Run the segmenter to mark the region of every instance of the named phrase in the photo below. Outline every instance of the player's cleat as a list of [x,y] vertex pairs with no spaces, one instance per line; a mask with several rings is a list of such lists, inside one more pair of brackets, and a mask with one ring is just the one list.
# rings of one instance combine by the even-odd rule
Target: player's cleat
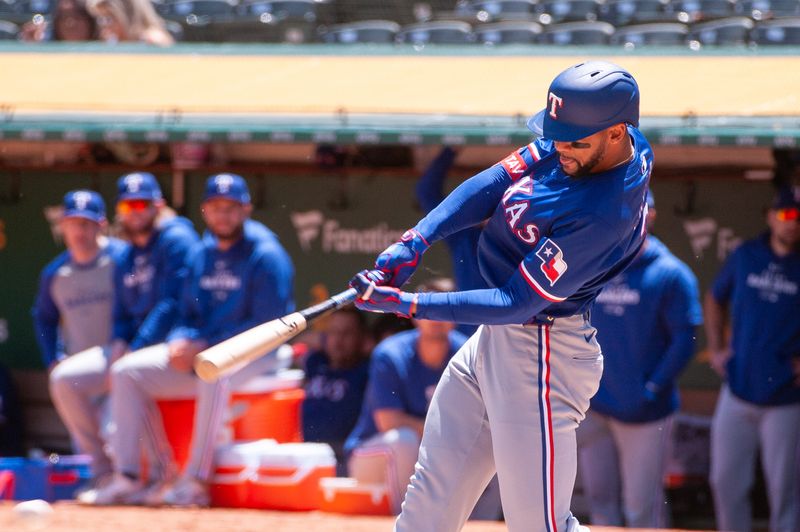
[[130,504],[139,504],[144,487],[140,481],[133,480],[123,474],[115,473],[109,481],[96,488],[85,491],[78,495],[77,500],[80,504],[103,506],[107,505]]
[[208,486],[204,483],[194,478],[187,476],[183,476],[168,489],[163,492],[161,499],[161,504],[166,506],[181,507],[208,507],[210,504],[210,499]]

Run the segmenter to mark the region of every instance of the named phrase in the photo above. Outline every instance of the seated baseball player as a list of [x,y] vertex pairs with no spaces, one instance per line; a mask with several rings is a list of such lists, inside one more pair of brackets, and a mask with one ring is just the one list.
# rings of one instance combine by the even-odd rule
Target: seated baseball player
[[[248,187],[241,176],[226,173],[209,177],[200,209],[208,229],[203,238],[189,253],[177,324],[168,334],[166,342],[130,353],[113,365],[111,373],[111,413],[117,428],[111,440],[115,476],[106,486],[83,493],[78,501],[88,504],[163,504],[177,506],[206,506],[209,502],[208,483],[212,470],[214,452],[232,388],[259,374],[276,370],[291,361],[278,358],[272,353],[213,383],[202,382],[192,371],[195,356],[206,348],[262,323],[293,311],[293,264],[274,234],[262,224],[249,219],[252,209]],[[162,482],[147,486],[141,477],[141,445],[150,446],[149,455],[159,455],[166,464],[173,461],[155,399],[197,396],[192,445],[186,467],[174,483]]]
[[110,351],[106,348],[112,336],[112,317],[115,297],[114,276],[127,247],[123,241],[103,236],[107,227],[105,202],[98,193],[87,190],[76,190],[65,194],[63,205],[64,211],[59,227],[67,249],[47,265],[42,272],[33,312],[35,329],[44,364],[49,373],[50,394],[54,405],[69,432],[76,450],[92,457],[92,473],[97,480],[110,472],[111,464],[105,452],[99,421],[108,389],[107,385]]
[[357,421],[363,400],[369,373],[369,359],[364,350],[366,321],[363,313],[351,306],[340,309],[330,315],[323,336],[323,349],[309,353],[303,364],[306,378],[305,387],[306,396],[302,406],[302,423],[304,440],[310,442],[321,442],[329,444],[337,455],[337,471],[344,474],[345,466],[343,451],[344,442]]
[[[366,395],[358,422],[345,443],[345,452],[349,455],[348,474],[362,482],[388,484],[390,502],[395,513],[399,513],[409,479],[413,474],[428,406],[434,390],[449,360],[467,339],[464,335],[454,330],[455,324],[448,322],[437,322],[425,320],[414,320],[415,328],[389,337],[377,345],[373,351]],[[420,291],[436,291],[443,292],[454,289],[450,279],[437,279],[420,287]]]

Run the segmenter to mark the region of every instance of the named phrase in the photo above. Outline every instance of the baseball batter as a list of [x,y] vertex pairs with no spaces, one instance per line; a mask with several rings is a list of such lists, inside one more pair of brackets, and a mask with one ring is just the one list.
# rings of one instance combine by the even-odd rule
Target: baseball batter
[[[639,87],[624,68],[602,61],[589,61],[564,70],[550,84],[546,109],[529,119],[528,126],[544,136],[461,184],[443,202],[378,257],[375,266],[392,286],[377,286],[375,270],[358,273],[350,283],[362,293],[358,308],[435,320],[483,324],[450,362],[434,395],[425,426],[417,463],[395,531],[458,531],[495,471],[498,475],[506,523],[510,531],[584,531],[569,510],[577,463],[575,431],[597,389],[602,370],[602,356],[587,311],[602,286],[632,262],[645,238],[646,190],[652,166],[652,150],[639,130]],[[398,289],[416,269],[422,254],[434,241],[488,219],[480,240],[478,261],[488,289],[443,293],[407,293]]]

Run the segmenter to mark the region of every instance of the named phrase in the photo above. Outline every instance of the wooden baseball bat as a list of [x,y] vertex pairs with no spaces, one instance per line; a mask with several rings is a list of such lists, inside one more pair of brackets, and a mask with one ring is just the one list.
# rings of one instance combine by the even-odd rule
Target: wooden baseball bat
[[353,287],[320,303],[305,309],[259,325],[221,342],[199,353],[194,362],[195,373],[205,382],[213,382],[236,371],[248,363],[267,354],[306,329],[309,323],[318,318],[355,300],[357,293]]

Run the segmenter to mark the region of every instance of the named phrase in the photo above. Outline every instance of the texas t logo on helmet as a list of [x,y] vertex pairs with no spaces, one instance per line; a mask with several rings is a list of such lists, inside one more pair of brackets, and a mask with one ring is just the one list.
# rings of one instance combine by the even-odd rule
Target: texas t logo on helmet
[[550,103],[550,108],[549,115],[554,119],[558,119],[557,112],[558,108],[563,107],[563,99],[552,92],[549,92],[548,99]]

